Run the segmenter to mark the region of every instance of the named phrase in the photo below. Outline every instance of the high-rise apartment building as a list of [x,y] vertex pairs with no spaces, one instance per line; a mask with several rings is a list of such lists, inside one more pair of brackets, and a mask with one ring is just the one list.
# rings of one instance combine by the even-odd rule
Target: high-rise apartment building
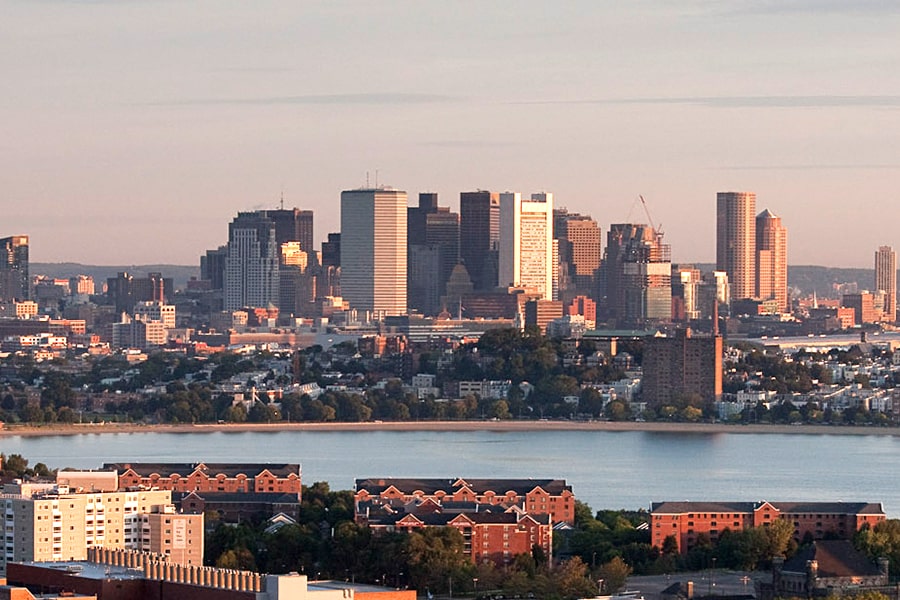
[[0,503],[5,509],[6,544],[0,555],[0,572],[5,574],[7,562],[86,560],[88,548],[101,547],[113,549],[120,548],[150,551],[168,555],[172,561],[184,565],[203,565],[203,515],[176,514],[172,506],[171,492],[163,490],[146,490],[122,492],[111,491],[76,493],[65,486],[19,484],[5,487]]
[[460,257],[468,272],[475,289],[481,291],[495,289],[498,284],[498,244],[500,233],[500,202],[498,193],[480,190],[473,192],[464,192],[460,194]]
[[17,300],[22,301],[31,299],[29,272],[29,239],[27,235],[16,235],[0,239],[0,301],[8,301]]
[[897,301],[896,297],[897,291],[897,259],[896,254],[890,246],[880,246],[875,254],[875,289],[884,292],[885,296],[884,305],[885,321],[891,323],[896,322]]
[[642,393],[648,403],[656,407],[687,401],[700,401],[707,403],[719,399],[722,393],[723,365],[723,339],[719,335],[693,336],[691,328],[676,331],[675,337],[649,337],[644,340],[644,353]]
[[341,293],[353,309],[372,312],[375,318],[406,314],[407,307],[407,192],[385,187],[375,189],[362,189],[343,191],[341,197]]
[[672,316],[671,250],[669,244],[662,244],[662,235],[646,224],[612,224],[608,233],[605,259],[606,295],[606,311],[608,319],[614,322],[616,326],[641,327],[650,322],[668,322]]
[[755,217],[756,195],[751,192],[719,192],[717,196],[717,270],[725,271],[729,277],[732,299],[742,299],[755,297],[756,291],[756,221]]
[[543,300],[553,300],[553,195],[549,193],[532,194],[531,200],[523,200],[519,192],[500,193],[499,282],[501,286],[521,287],[539,294]]
[[246,307],[266,307],[270,304],[276,305],[279,300],[279,269],[280,247],[277,242],[274,222],[266,215],[266,211],[241,212],[229,225],[229,238],[225,263],[223,301],[225,311],[231,311]]
[[787,231],[780,218],[773,214],[770,210],[766,209],[756,217],[756,242],[757,266],[756,270],[757,288],[756,297],[763,301],[775,300],[779,312],[786,313],[790,310],[787,291]]

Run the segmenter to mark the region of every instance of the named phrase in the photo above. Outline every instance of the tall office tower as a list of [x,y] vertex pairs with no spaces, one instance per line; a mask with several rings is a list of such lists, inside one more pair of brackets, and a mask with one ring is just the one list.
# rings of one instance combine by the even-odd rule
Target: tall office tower
[[717,198],[717,270],[727,272],[731,288],[731,295],[734,300],[754,297],[756,290],[755,272],[756,268],[755,193],[749,192],[719,192]]
[[431,192],[421,192],[418,197],[418,207],[408,207],[407,211],[408,231],[408,245],[426,244],[426,226],[427,216],[438,211],[438,194]]
[[343,191],[341,195],[341,287],[342,295],[354,309],[372,312],[375,318],[406,314],[407,307],[407,192],[385,187],[374,189],[363,189]]
[[557,239],[561,240],[560,249],[561,260],[567,260],[569,278],[580,293],[588,293],[592,290],[597,269],[599,268],[601,255],[601,233],[597,222],[589,216],[572,213],[565,213],[564,209],[555,211],[554,222],[554,234]]
[[31,299],[29,272],[29,239],[27,235],[16,235],[0,239],[0,301],[27,300]]
[[419,206],[407,208],[408,222],[408,248],[409,258],[408,281],[408,304],[410,309],[416,309],[426,314],[435,314],[441,310],[440,298],[446,294],[446,284],[459,259],[459,215],[444,207],[438,205],[438,193],[419,193]]
[[341,235],[338,231],[327,234],[327,241],[322,242],[321,259],[321,266],[316,283],[316,298],[333,297],[341,296],[340,279],[341,251]]
[[763,301],[770,300],[775,300],[779,312],[786,313],[790,310],[787,291],[787,230],[782,224],[781,219],[766,208],[756,218],[756,278],[757,282],[756,297]]
[[890,246],[880,246],[875,254],[875,289],[879,291],[883,291],[885,295],[884,307],[885,321],[891,323],[896,322],[897,301],[896,297],[897,291],[897,261],[896,254]]
[[700,288],[702,280],[700,270],[692,265],[672,265],[673,321],[691,321],[699,319],[701,315]]
[[523,287],[540,295],[542,299],[553,300],[553,195],[549,193],[532,194],[531,200],[523,200],[519,192],[500,193],[499,283],[503,287],[508,286]]
[[255,307],[264,308],[279,301],[279,260],[280,248],[277,243],[274,222],[266,216],[265,211],[241,212],[229,225],[229,238],[225,263],[223,302],[225,311],[237,310],[243,307]]
[[314,215],[312,210],[291,209],[268,209],[264,211],[266,217],[274,222],[276,243],[280,245],[289,242],[299,242],[302,250],[313,256],[314,244]]
[[135,277],[126,272],[119,272],[116,277],[107,279],[107,297],[114,306],[117,313],[125,312],[131,314],[136,302],[147,301],[154,301],[165,302],[166,299],[174,296],[174,284],[172,278],[163,278],[160,273],[150,273],[145,277]]
[[460,193],[460,257],[463,262],[476,290],[480,291],[493,289],[498,286],[497,271],[497,255],[500,226],[500,207],[499,194],[487,191],[477,191]]
[[220,290],[224,288],[225,260],[227,256],[227,245],[223,245],[216,249],[207,250],[205,254],[201,256],[200,262],[201,272],[201,279],[209,281],[210,289],[216,290]]
[[662,236],[651,227],[643,224],[612,224],[608,233],[605,263],[607,316],[617,326],[641,327],[650,322],[666,322],[671,320],[672,313],[671,246],[662,243]]

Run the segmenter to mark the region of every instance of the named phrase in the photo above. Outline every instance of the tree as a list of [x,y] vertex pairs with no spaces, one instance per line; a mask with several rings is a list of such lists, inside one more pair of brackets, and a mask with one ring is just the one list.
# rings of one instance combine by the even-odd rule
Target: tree
[[605,563],[599,568],[598,573],[599,577],[603,579],[605,586],[605,590],[612,595],[623,589],[629,575],[631,574],[632,570],[621,557],[617,556]]

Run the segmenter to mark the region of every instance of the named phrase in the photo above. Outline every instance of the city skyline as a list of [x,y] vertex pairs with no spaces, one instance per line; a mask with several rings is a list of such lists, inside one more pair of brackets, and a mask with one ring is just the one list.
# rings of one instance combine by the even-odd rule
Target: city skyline
[[[792,263],[870,267],[872,240],[898,247],[891,225],[900,212],[891,195],[900,163],[897,158],[900,48],[896,44],[900,7],[881,0],[683,2],[675,6],[655,0],[613,6],[579,0],[561,7],[528,0],[515,8],[466,2],[454,7],[400,1],[378,5],[349,1],[323,5],[268,3],[226,7],[210,3],[9,3],[1,11],[8,28],[0,47],[10,92],[0,99],[0,114],[8,142],[2,146],[5,232],[32,236],[33,262],[194,264],[199,253],[222,242],[224,224],[237,212],[277,207],[280,201],[318,213],[317,244],[339,226],[333,207],[341,190],[365,184],[366,176],[415,193],[436,190],[455,212],[460,190],[553,190],[557,205],[594,217],[602,228],[634,219],[634,200],[643,193],[680,262],[713,262],[715,251],[713,203],[717,190],[752,189],[792,227]],[[878,220],[847,220],[847,209],[863,201]]]

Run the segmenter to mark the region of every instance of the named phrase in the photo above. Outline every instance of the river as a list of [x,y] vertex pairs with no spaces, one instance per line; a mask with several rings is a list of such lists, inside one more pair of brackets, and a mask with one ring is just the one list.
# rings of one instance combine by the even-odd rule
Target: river
[[853,501],[881,502],[889,517],[900,518],[900,488],[896,475],[900,469],[900,438],[880,435],[845,435],[575,431],[304,431],[177,433],[150,432],[4,438],[0,443],[1,452],[22,454],[33,464],[43,462],[52,467],[98,468],[105,462],[300,462],[304,484],[327,480],[333,489],[352,489],[356,477],[505,477],[566,478],[577,498],[597,509],[642,508],[658,501],[686,500]]

